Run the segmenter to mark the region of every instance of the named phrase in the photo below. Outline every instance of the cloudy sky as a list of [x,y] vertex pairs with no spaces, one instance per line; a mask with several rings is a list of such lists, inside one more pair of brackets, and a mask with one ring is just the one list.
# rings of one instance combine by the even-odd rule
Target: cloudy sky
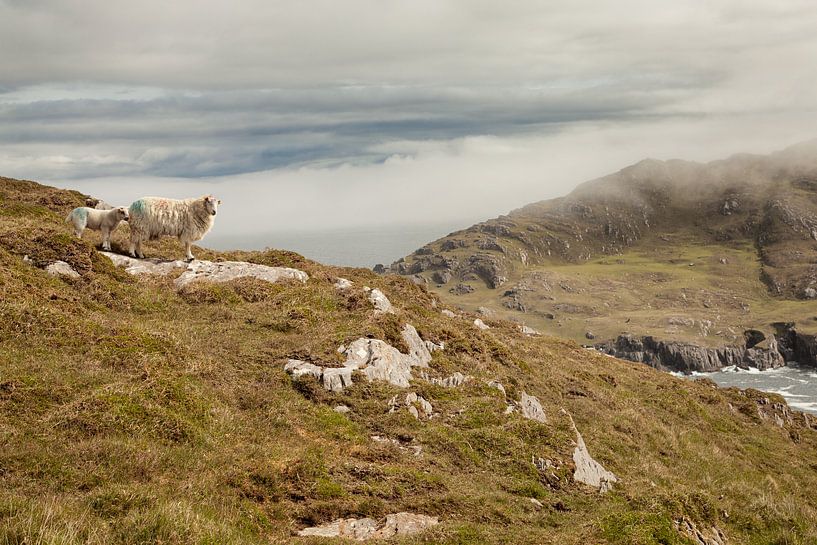
[[606,2],[595,0],[416,0],[234,1],[0,0],[0,174],[78,188],[120,204],[147,193],[189,197],[212,191],[224,199],[221,233],[384,224],[467,222],[497,215],[527,202],[560,195],[578,183],[647,157],[707,160],[742,151],[766,153],[817,136],[817,13],[811,0],[621,0]]

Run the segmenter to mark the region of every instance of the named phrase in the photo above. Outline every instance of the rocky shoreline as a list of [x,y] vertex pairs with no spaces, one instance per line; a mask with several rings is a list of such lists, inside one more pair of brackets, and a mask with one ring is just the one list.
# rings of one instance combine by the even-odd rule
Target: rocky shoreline
[[594,344],[594,348],[604,353],[619,358],[644,363],[661,370],[690,374],[694,372],[713,372],[732,366],[745,369],[754,368],[765,370],[781,367],[790,362],[808,366],[817,367],[817,336],[798,332],[792,323],[774,323],[775,333],[767,333],[757,330],[748,330],[744,332],[745,343],[741,345],[714,347],[707,347],[688,342],[659,340],[652,336],[619,335],[615,340]]

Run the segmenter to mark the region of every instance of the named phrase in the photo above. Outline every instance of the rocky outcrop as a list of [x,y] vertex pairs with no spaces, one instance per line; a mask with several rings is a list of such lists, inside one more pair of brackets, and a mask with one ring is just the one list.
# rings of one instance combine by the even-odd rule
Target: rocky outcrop
[[432,358],[430,351],[413,326],[406,324],[401,333],[403,340],[409,348],[408,354],[401,353],[398,349],[386,342],[378,339],[360,338],[352,342],[348,348],[344,347],[339,351],[347,357],[342,367],[323,367],[299,360],[289,360],[283,369],[296,379],[309,374],[320,381],[327,390],[339,392],[352,384],[352,373],[357,370],[364,374],[369,381],[379,380],[388,382],[399,387],[408,387],[412,378],[412,367],[427,367]]
[[386,539],[400,535],[414,535],[440,523],[438,518],[425,515],[403,512],[387,515],[385,523],[379,527],[376,521],[370,518],[356,519],[339,519],[323,525],[304,529],[298,532],[298,536],[306,537],[310,536],[319,537],[334,537],[350,539],[361,541],[372,539]]
[[686,342],[658,340],[651,336],[637,337],[629,335],[621,335],[615,341],[602,343],[595,345],[598,350],[622,359],[645,363],[655,368],[685,373],[700,372],[714,372],[728,366],[736,366],[742,368],[752,367],[763,370],[785,366],[785,360],[779,349],[773,334],[761,342],[741,346],[705,347]]
[[125,271],[133,275],[151,274],[160,275],[169,274],[177,269],[185,269],[189,266],[187,261],[175,260],[170,261],[153,258],[145,259],[138,259],[116,253],[103,251],[99,253],[109,258],[115,266],[125,268]]
[[126,272],[133,275],[152,274],[162,275],[169,274],[178,269],[185,270],[175,281],[176,288],[180,288],[196,280],[202,280],[212,282],[224,282],[246,277],[251,277],[273,283],[289,280],[305,283],[309,278],[308,274],[298,269],[283,267],[275,267],[240,261],[231,261],[215,262],[203,260],[195,260],[188,262],[178,260],[174,261],[169,261],[154,259],[137,259],[110,252],[99,252],[111,260],[116,266],[125,268]]
[[802,365],[817,367],[817,336],[803,333],[797,331],[792,323],[774,323],[779,350],[783,355],[786,361],[792,361]]
[[273,283],[290,280],[305,283],[309,277],[305,272],[297,269],[285,267],[274,267],[252,263],[237,261],[214,262],[201,260],[194,260],[188,264],[187,268],[175,281],[175,285],[179,288],[197,280],[202,280],[210,282],[224,282],[246,277],[250,277]]
[[677,531],[692,541],[696,545],[727,545],[728,542],[723,532],[715,526],[701,531],[696,523],[685,517],[678,520],[674,521]]

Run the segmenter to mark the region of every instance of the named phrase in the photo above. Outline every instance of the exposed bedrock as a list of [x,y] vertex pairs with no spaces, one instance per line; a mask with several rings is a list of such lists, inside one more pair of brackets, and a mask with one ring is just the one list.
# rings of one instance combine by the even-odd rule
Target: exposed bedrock
[[644,363],[659,369],[686,373],[699,372],[713,372],[729,366],[744,368],[752,367],[762,370],[777,368],[786,365],[786,360],[775,335],[769,335],[753,330],[746,334],[746,344],[737,346],[709,347],[700,346],[692,343],[676,341],[662,341],[650,336],[638,337],[630,335],[622,335],[613,341],[609,341],[595,345],[598,350],[622,359]]

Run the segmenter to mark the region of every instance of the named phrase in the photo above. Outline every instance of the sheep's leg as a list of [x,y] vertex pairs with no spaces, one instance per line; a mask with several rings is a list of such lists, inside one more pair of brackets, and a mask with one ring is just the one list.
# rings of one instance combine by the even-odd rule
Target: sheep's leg
[[134,233],[132,233],[129,252],[131,257],[137,258],[135,257],[144,258],[141,249],[141,239]]
[[192,243],[188,240],[183,240],[183,245],[184,243],[186,256],[187,261],[192,261],[195,259],[192,253],[191,248]]
[[84,229],[75,228],[74,232],[76,237],[81,240],[82,238],[82,234]]
[[101,229],[103,240],[102,245],[102,249],[107,251],[111,251],[110,240],[110,230],[104,227]]

